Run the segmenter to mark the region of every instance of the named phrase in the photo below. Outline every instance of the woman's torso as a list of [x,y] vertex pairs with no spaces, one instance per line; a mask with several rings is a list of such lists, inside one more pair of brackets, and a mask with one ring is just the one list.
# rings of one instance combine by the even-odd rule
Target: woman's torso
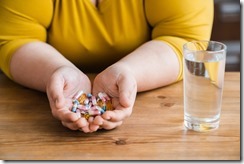
[[90,71],[97,70],[98,68],[102,69],[115,62],[135,49],[150,38],[150,34],[149,29],[145,15],[144,10],[143,0],[103,0],[98,3],[97,6],[90,0],[55,0],[53,4],[53,15],[51,24],[47,32],[47,41],[68,59],[74,63],[79,67],[88,68],[85,70]]

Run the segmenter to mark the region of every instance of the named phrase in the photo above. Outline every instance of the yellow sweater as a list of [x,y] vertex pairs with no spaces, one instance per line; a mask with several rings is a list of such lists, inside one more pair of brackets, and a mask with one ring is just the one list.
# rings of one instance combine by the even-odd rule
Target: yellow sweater
[[210,40],[213,18],[213,0],[103,0],[97,8],[92,4],[90,0],[0,0],[0,67],[5,74],[11,78],[10,70],[9,68],[12,54],[21,46],[27,43],[35,41],[41,41],[49,43],[68,59],[78,66],[83,71],[93,71],[102,69],[123,57],[144,43],[150,40],[160,40],[166,43],[172,47],[176,53],[181,64],[181,70],[177,79],[182,79],[182,46],[186,41],[195,40]]

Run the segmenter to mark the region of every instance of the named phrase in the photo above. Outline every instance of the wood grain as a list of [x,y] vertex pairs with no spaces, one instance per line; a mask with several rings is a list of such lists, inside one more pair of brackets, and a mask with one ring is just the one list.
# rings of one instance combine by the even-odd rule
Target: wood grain
[[5,160],[240,160],[240,72],[226,73],[225,79],[222,111],[219,129],[204,133],[195,132],[186,130],[183,124],[183,83],[179,82],[169,86],[142,93],[138,93],[132,115],[118,128],[110,131],[102,130],[90,134],[86,134],[79,131],[72,131],[62,126],[60,122],[51,115],[49,104],[45,94],[25,88],[11,81],[4,75],[0,73],[0,159]]

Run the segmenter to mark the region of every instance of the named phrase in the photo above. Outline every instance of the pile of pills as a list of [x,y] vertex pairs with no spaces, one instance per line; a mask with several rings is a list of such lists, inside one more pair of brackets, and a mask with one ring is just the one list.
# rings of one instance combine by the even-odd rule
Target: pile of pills
[[102,115],[105,111],[114,110],[113,106],[112,105],[112,101],[110,97],[105,93],[103,92],[99,92],[97,96],[95,96],[89,93],[89,94],[84,93],[83,91],[79,91],[73,98],[73,104],[71,110],[72,112],[77,113],[77,114],[79,117],[83,117],[87,119],[92,116]]

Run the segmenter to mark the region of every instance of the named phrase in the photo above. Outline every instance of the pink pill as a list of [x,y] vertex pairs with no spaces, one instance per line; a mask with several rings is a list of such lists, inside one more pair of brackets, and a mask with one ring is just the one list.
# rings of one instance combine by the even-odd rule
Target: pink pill
[[100,92],[99,91],[98,96],[104,103],[106,100],[102,92]]
[[85,105],[81,105],[81,104],[77,106],[78,109],[83,110],[87,110],[86,106]]
[[84,101],[84,104],[89,104],[89,99],[87,97]]
[[73,98],[76,99],[78,99],[84,92],[82,90],[80,91],[79,92],[75,94]]
[[110,97],[104,92],[102,93],[105,99],[109,101],[110,99]]
[[81,112],[78,108],[76,111],[76,113],[79,119],[81,116]]
[[97,101],[95,96],[92,96],[92,105],[97,105]]
[[101,114],[100,111],[96,110],[89,110],[88,114],[89,112],[89,115],[100,115]]

